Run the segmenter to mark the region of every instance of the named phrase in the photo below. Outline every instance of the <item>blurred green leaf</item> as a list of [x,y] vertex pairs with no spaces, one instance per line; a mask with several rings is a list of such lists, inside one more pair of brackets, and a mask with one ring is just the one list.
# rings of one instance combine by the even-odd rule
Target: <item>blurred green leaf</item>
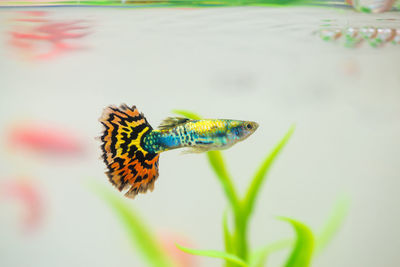
[[228,253],[230,253],[233,251],[232,236],[229,230],[228,219],[228,211],[226,211],[224,212],[223,221],[223,228],[224,234],[225,248]]
[[261,267],[265,266],[268,255],[274,252],[290,247],[294,243],[293,239],[284,239],[275,242],[264,247],[251,254],[249,266],[252,267]]
[[372,12],[371,8],[363,6],[362,5],[359,9],[359,11],[363,12],[364,13],[372,13]]
[[266,265],[266,261],[269,254],[269,252],[267,251],[258,251],[257,253],[253,253],[250,259],[249,266],[250,267],[265,267]]
[[176,244],[177,247],[183,251],[190,254],[203,256],[217,258],[224,259],[237,264],[241,266],[248,267],[247,263],[235,255],[224,252],[212,250],[200,250],[192,249],[180,246],[181,245]]
[[320,253],[327,245],[333,238],[343,223],[348,213],[350,204],[350,199],[345,196],[341,196],[336,202],[332,210],[331,214],[317,236],[316,241],[316,253]]
[[281,140],[274,148],[266,158],[256,173],[247,191],[247,193],[244,199],[244,203],[243,207],[244,207],[245,216],[249,216],[252,212],[254,208],[255,201],[262,184],[272,164],[276,158],[279,153],[283,148],[290,138],[294,131],[295,127],[293,125]]
[[228,172],[221,152],[219,151],[210,151],[208,152],[207,153],[207,157],[212,168],[213,169],[222,185],[229,202],[234,210],[238,211],[239,209],[239,200],[230,176]]
[[131,208],[127,203],[114,195],[110,192],[98,186],[94,186],[95,192],[110,205],[119,218],[125,226],[130,240],[137,247],[139,251],[150,266],[159,267],[173,267],[174,265],[172,261],[157,241],[141,218],[137,215],[138,213]]
[[[272,6],[288,6],[305,4],[311,2],[308,0],[266,0],[257,2],[258,3],[261,5]],[[251,0],[248,0],[243,3],[251,3]]]
[[[319,254],[327,245],[333,238],[338,231],[348,213],[349,205],[350,201],[348,197],[340,197],[336,202],[331,212],[331,215],[327,219],[325,225],[321,229],[318,234],[315,238],[315,254]],[[249,266],[254,267],[259,267],[264,266],[265,261],[268,255],[274,252],[290,247],[294,243],[293,239],[284,239],[275,242],[264,247],[251,254]]]
[[[224,238],[225,248],[226,252],[231,253],[235,252],[234,251],[234,240],[232,235],[230,232],[228,222],[228,211],[227,209],[224,213],[223,220],[223,226]],[[232,265],[230,261],[226,261],[225,266],[227,267],[231,267]]]
[[314,237],[312,231],[304,224],[293,219],[284,217],[280,217],[280,219],[286,221],[290,223],[294,229],[296,233],[296,241],[294,247],[290,256],[285,265],[285,267],[308,267],[310,264],[313,251],[314,247]]

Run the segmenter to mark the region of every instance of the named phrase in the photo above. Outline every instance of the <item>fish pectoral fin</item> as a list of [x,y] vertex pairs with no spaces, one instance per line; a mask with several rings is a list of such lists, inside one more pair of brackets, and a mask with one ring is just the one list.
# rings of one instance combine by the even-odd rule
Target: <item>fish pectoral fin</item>
[[176,127],[176,126],[184,123],[190,120],[189,118],[179,117],[169,117],[165,119],[164,119],[159,126],[159,129],[164,130]]
[[211,149],[208,147],[190,147],[182,151],[182,154],[188,154],[199,153],[203,153],[208,151]]

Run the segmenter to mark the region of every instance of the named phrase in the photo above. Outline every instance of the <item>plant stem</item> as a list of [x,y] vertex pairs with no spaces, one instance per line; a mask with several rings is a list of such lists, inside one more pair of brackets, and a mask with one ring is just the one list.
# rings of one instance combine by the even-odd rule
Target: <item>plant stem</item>
[[262,184],[270,167],[276,158],[279,153],[287,142],[295,129],[293,125],[286,134],[278,144],[274,148],[264,161],[257,172],[251,183],[247,192],[243,199],[237,199],[237,206],[234,210],[235,234],[234,233],[235,247],[235,254],[246,262],[247,262],[248,258],[248,249],[247,230],[254,206],[256,198],[260,190]]
[[[238,209],[233,211],[234,221],[234,233],[232,243],[233,247],[231,253],[233,253],[244,261],[248,263],[248,242],[247,237],[248,217],[244,217],[244,211],[241,204]],[[226,267],[235,267],[240,266],[230,262],[226,262]]]
[[235,214],[235,225],[236,233],[235,231],[236,249],[236,255],[240,257],[242,259],[247,262],[248,250],[247,234],[248,218],[244,217],[243,213],[240,208],[240,212],[236,213]]
[[[231,205],[234,217],[234,222],[235,230],[233,238],[234,242],[233,247],[233,253],[240,258],[246,261],[247,257],[247,223],[246,219],[241,215],[243,214],[238,195],[233,183],[228,172],[223,158],[220,151],[209,151],[207,155],[209,162],[216,174],[218,179],[221,184],[230,205]],[[230,235],[224,234],[225,243],[226,245],[232,242]],[[235,267],[240,265],[227,261],[225,267]],[[230,252],[227,247],[226,248],[228,252]]]
[[207,154],[208,159],[210,163],[217,175],[218,180],[219,180],[222,185],[225,194],[235,214],[239,211],[240,207],[239,206],[239,199],[235,188],[233,184],[229,174],[225,166],[226,166],[220,152],[218,151],[209,151]]

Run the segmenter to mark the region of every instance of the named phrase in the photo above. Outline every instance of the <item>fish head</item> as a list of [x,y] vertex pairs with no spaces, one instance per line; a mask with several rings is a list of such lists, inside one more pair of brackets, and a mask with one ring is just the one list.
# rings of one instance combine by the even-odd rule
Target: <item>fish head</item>
[[244,140],[255,132],[259,126],[258,123],[251,121],[231,121],[228,128],[228,137],[229,141],[233,144],[240,141]]

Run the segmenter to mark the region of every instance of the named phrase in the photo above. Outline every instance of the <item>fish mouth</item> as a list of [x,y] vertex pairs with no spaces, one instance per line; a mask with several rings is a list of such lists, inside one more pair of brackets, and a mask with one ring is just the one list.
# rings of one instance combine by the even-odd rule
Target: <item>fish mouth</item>
[[248,123],[251,125],[251,131],[254,132],[258,129],[259,125],[258,123],[252,121]]

